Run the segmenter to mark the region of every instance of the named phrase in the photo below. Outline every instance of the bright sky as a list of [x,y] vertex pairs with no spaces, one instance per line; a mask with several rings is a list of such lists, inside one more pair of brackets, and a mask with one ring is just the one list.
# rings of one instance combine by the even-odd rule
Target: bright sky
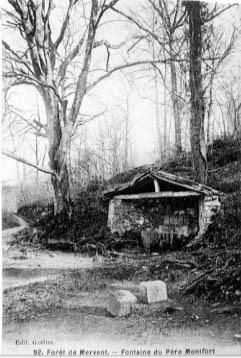
[[[148,99],[142,97],[154,98],[153,84],[148,84],[147,79],[137,81],[130,95],[130,119],[132,131],[132,135],[134,140],[136,153],[138,153],[135,164],[138,165],[146,163],[151,163],[155,159],[154,152],[156,145],[156,133],[155,110],[154,104]],[[122,101],[126,98],[125,87],[127,87],[122,74],[117,74],[98,85],[90,98],[85,99],[81,112],[95,114],[104,106],[110,109],[113,105],[120,106]],[[24,113],[33,111],[38,102],[43,123],[45,118],[45,110],[41,99],[33,88],[26,86],[13,88],[11,98],[11,103]],[[2,180],[10,180],[14,182],[17,180],[17,173],[16,164],[14,161],[3,156],[2,161]],[[101,118],[86,125],[87,135],[88,141],[94,145],[95,140],[98,136],[98,129],[102,119]],[[116,41],[120,36],[120,25],[125,32],[126,30],[125,25],[121,24],[117,26],[112,26],[111,30],[108,28],[108,38]],[[17,138],[21,144],[21,139],[24,139],[19,149],[19,154],[24,156],[29,159],[34,155],[27,145],[24,138]],[[232,18],[227,17],[227,22],[232,22]],[[3,135],[3,148],[6,144]],[[7,0],[2,1],[4,7]],[[130,3],[125,0],[128,5]],[[240,13],[235,16],[240,16]],[[159,92],[162,93],[162,88]]]

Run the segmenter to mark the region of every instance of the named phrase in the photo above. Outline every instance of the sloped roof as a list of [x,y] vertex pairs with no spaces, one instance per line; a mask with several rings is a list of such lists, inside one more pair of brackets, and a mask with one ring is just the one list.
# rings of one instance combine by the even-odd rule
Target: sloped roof
[[148,178],[151,178],[174,185],[175,185],[184,189],[198,193],[202,195],[219,195],[220,193],[216,190],[212,188],[182,177],[159,170],[149,170],[145,172],[134,177],[132,181],[121,184],[117,184],[106,190],[105,190],[103,194],[108,197],[112,197],[118,195],[125,194],[126,191],[134,189],[136,185]]

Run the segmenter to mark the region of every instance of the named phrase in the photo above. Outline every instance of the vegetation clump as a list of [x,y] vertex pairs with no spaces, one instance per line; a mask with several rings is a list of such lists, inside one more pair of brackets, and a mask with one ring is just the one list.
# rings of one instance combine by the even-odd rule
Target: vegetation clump
[[241,252],[240,248],[241,236],[241,190],[231,194],[228,194],[223,204],[222,210],[216,216],[201,240],[195,245],[193,254],[197,257],[197,261],[199,265],[200,273],[197,277],[190,279],[184,290],[185,294],[193,293],[199,297],[203,296],[208,299],[236,303],[241,303]]
[[3,213],[2,218],[2,230],[10,229],[15,227],[19,226],[19,222],[17,220],[14,216],[13,214],[7,213]]
[[[209,180],[213,187],[222,188],[226,192],[221,211],[217,214],[202,239],[191,249],[185,248],[181,250],[184,255],[191,255],[195,258],[197,266],[193,270],[197,273],[188,275],[188,280],[183,289],[183,294],[192,294],[212,300],[217,300],[229,302],[241,302],[241,252],[240,248],[241,236],[241,199],[240,180],[239,176],[241,163],[240,158],[237,154],[238,149],[236,141],[221,139],[217,139],[209,150],[209,167],[210,173]],[[36,205],[20,208],[19,213],[27,219],[37,230],[37,240],[33,230],[23,232],[24,240],[34,241],[51,250],[57,249],[92,254],[98,253],[106,256],[111,252],[118,251],[124,248],[136,248],[141,246],[140,238],[132,232],[120,237],[111,234],[107,228],[108,210],[108,200],[103,197],[102,192],[109,185],[115,183],[121,183],[132,179],[137,174],[147,170],[147,166],[133,169],[128,172],[119,174],[106,183],[93,182],[84,190],[79,193],[73,208],[72,218],[59,214],[55,216],[51,205],[46,206]],[[182,154],[182,160],[172,160],[165,164],[162,169],[176,172],[182,168],[190,168],[186,172],[191,173],[189,154]],[[153,273],[156,278],[158,274],[158,264],[150,265],[147,264],[149,272]],[[223,165],[223,161],[219,159],[219,152],[221,157],[225,157],[225,149],[229,155],[229,162]]]

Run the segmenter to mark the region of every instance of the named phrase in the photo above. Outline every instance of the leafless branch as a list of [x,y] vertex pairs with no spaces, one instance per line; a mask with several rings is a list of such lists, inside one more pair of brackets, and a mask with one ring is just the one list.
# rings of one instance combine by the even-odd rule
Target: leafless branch
[[[76,130],[78,127],[83,125],[103,115],[106,113],[106,110],[105,110],[101,111],[101,112],[91,116],[92,115],[85,115],[86,119],[79,121],[76,122],[75,125],[72,136],[74,136],[74,134]],[[80,116],[84,116],[83,114]]]
[[83,35],[81,38],[78,43],[73,50],[66,58],[62,63],[60,66],[58,73],[58,75],[56,81],[57,84],[60,84],[63,79],[64,79],[66,72],[67,69],[72,60],[77,56],[84,42],[84,40],[86,32],[85,31]]
[[86,45],[84,57],[83,66],[81,71],[78,77],[74,98],[68,117],[70,122],[75,123],[84,95],[86,91],[86,87],[88,72],[90,67],[91,57],[95,36],[96,30],[96,19],[98,15],[98,0],[92,0],[92,4],[90,17],[88,29],[88,33],[86,41]]
[[161,47],[169,54],[170,54],[170,52],[165,42],[161,41],[161,40],[156,33],[153,32],[142,24],[132,17],[128,15],[122,11],[113,7],[112,6],[112,10],[117,13],[124,17],[133,23],[140,29],[146,33],[147,33],[158,42]]
[[235,6],[237,6],[237,4],[231,4],[220,9],[219,10],[218,12],[217,7],[217,3],[214,7],[214,8],[211,12],[207,18],[203,19],[203,24],[209,22],[220,15],[224,12]]
[[[137,61],[132,63],[128,63],[123,65],[118,66],[110,70],[103,75],[87,86],[86,93],[100,82],[105,79],[109,77],[114,73],[118,71],[120,71],[127,68],[134,67],[140,65],[150,65],[163,63],[162,64],[173,62],[187,62],[187,59],[182,59],[174,60],[170,59],[167,59],[163,60],[154,60],[156,61],[149,60]],[[212,57],[208,58],[205,58],[205,60],[218,59],[219,57],[210,58]]]
[[2,150],[2,154],[6,156],[19,162],[23,163],[32,167],[38,170],[47,174],[48,174],[56,176],[57,179],[58,177],[58,176],[56,172],[49,169],[47,169],[40,167],[33,163],[27,160],[26,159],[19,156],[14,153],[4,150]]
[[75,4],[76,4],[78,0],[69,0],[69,4],[62,26],[58,37],[54,44],[54,46],[57,50],[58,48],[58,47],[62,41],[68,25],[71,13]]

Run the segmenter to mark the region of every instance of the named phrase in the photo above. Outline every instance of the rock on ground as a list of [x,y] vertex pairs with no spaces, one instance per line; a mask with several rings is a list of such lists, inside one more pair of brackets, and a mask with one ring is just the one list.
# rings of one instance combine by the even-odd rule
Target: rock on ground
[[126,316],[130,314],[133,310],[136,304],[137,300],[137,299],[130,291],[126,290],[119,290],[115,292],[110,294],[107,305],[107,311],[113,315],[113,316],[120,317]]
[[166,283],[160,280],[155,280],[157,281],[151,281],[141,282],[140,285],[140,293],[142,302],[147,303],[152,303],[167,300],[167,290]]

